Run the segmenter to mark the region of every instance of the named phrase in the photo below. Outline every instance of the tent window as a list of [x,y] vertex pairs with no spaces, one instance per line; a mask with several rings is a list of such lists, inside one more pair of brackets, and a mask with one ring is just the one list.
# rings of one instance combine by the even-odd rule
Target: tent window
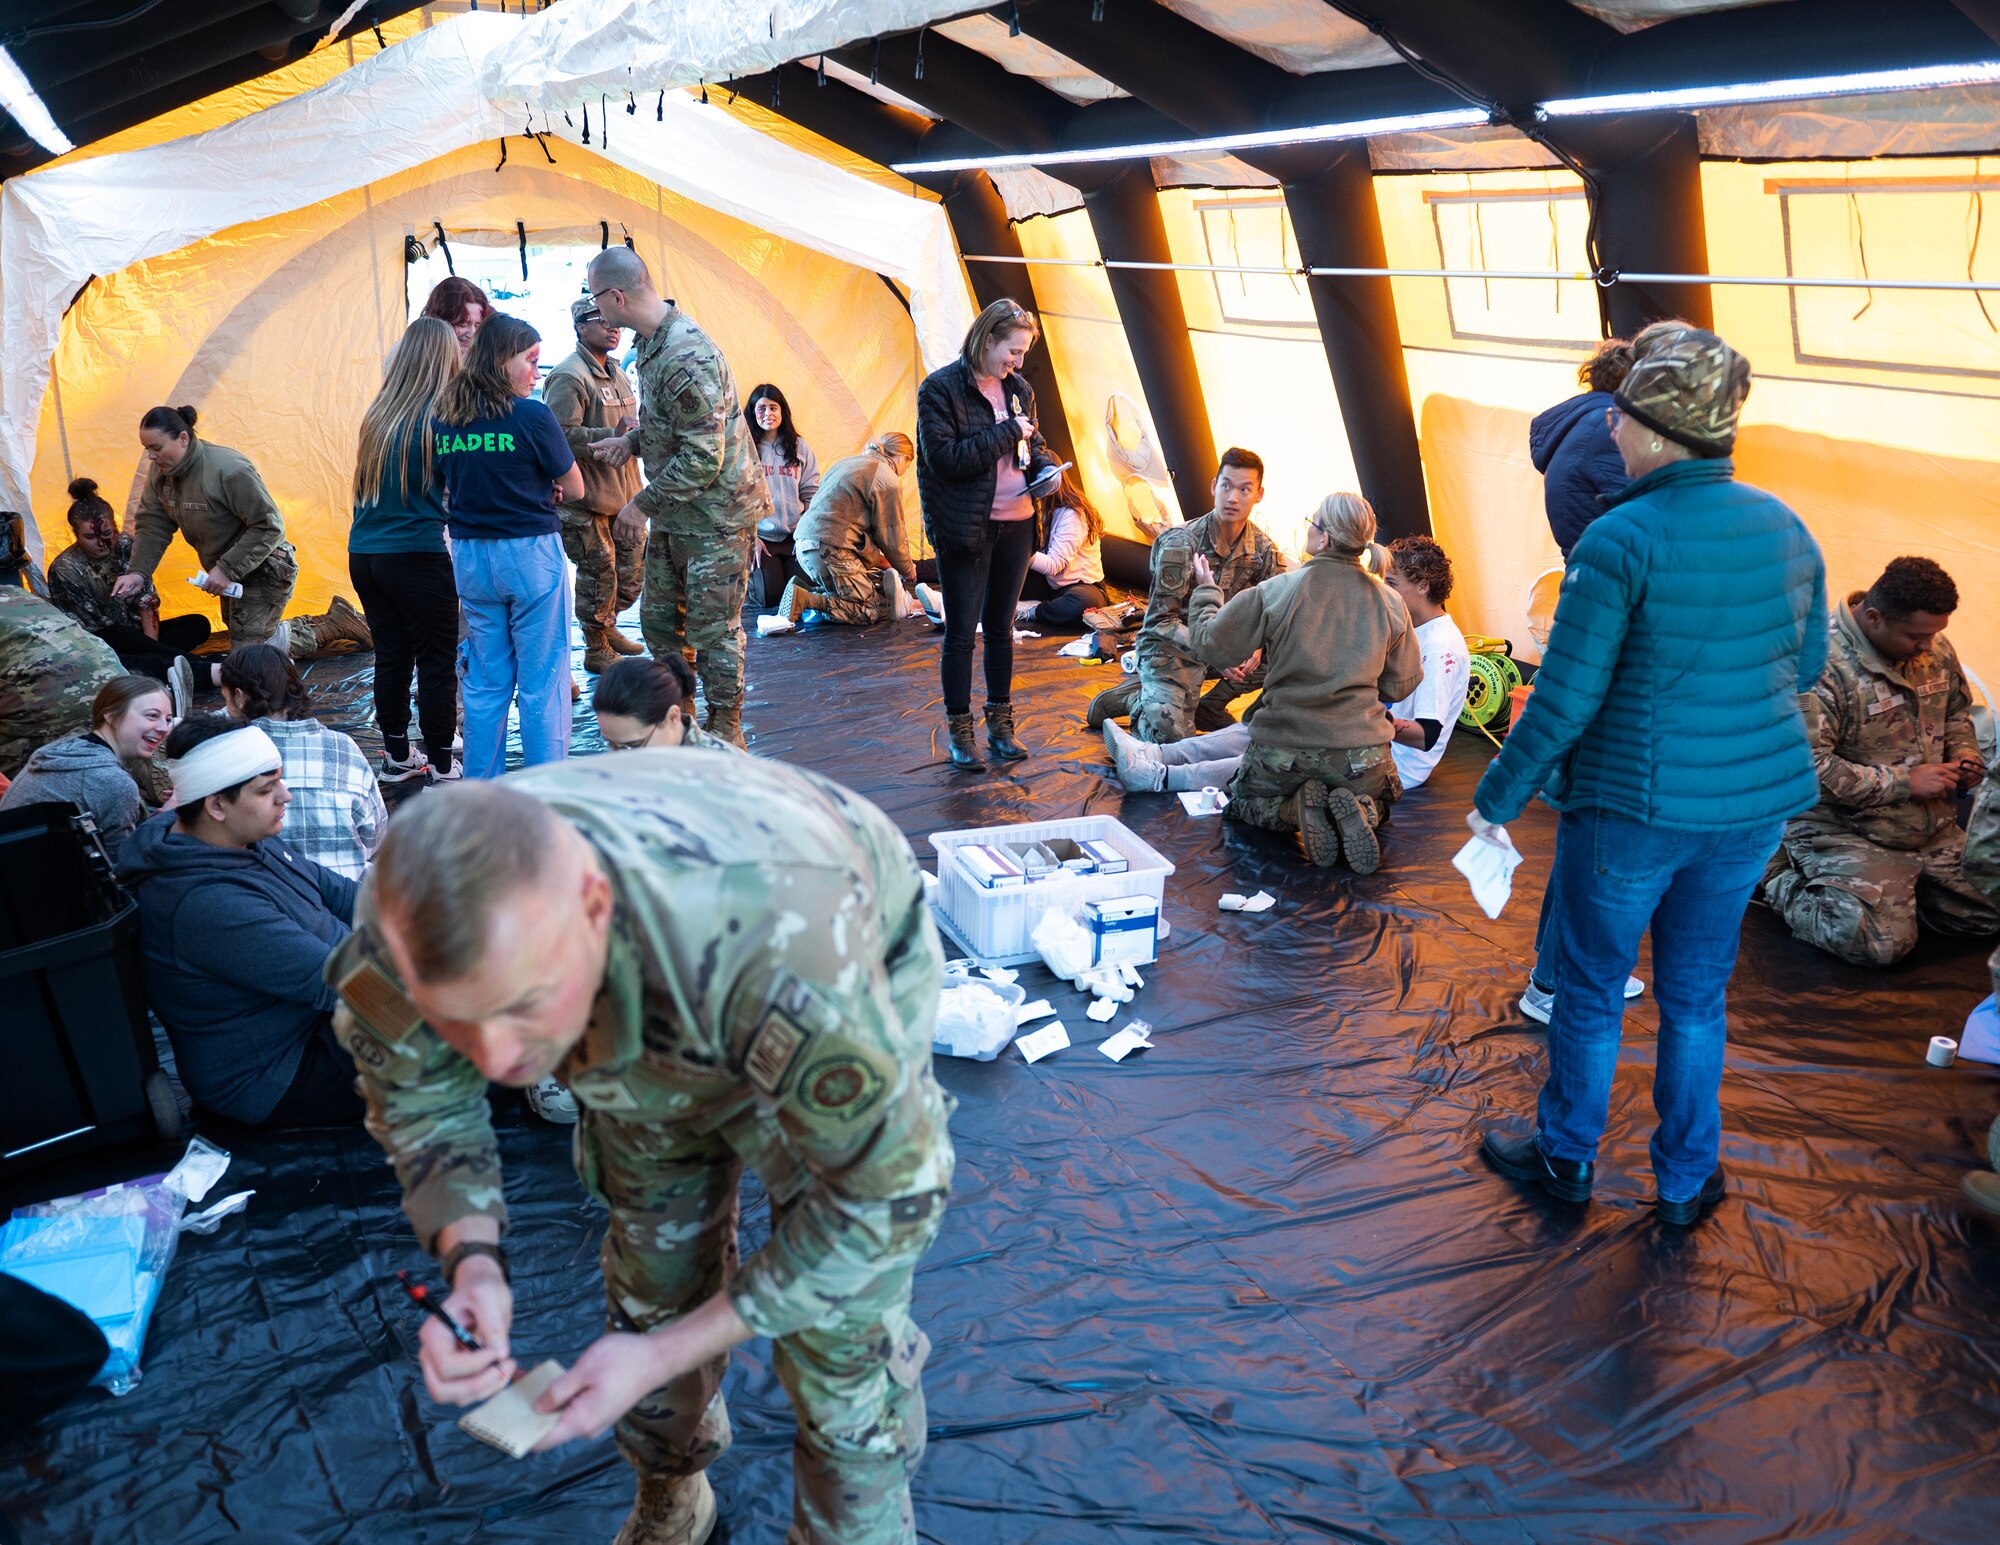
[[[1766,181],[1764,194],[1778,204],[1787,277],[2000,281],[2000,246],[1982,230],[1989,200],[2000,194],[2000,179],[1973,176],[1884,180],[1808,179]],[[1870,290],[1788,289],[1794,360],[1803,365],[1860,367],[1908,373],[2000,380],[2000,335],[1993,326],[1994,296],[1982,307],[1978,293],[1874,289]]]
[[[1205,262],[1235,267],[1295,269],[1300,263],[1296,239],[1282,197],[1200,200],[1195,205],[1206,250]],[[1221,317],[1226,323],[1264,327],[1316,328],[1317,322],[1306,284],[1296,273],[1211,273]]]
[[[1581,188],[1528,188],[1425,192],[1440,267],[1498,273],[1510,271],[1586,271],[1587,198]],[[1587,281],[1513,279],[1442,279],[1451,336],[1459,340],[1583,349],[1593,348],[1601,337],[1597,301]]]

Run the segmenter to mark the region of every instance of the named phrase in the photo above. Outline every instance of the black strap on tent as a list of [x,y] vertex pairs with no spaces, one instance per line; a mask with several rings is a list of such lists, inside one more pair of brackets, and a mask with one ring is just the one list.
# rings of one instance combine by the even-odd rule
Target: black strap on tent
[[507,137],[503,135],[500,139],[500,158],[495,168],[496,172],[504,167],[507,163],[508,155],[506,141]]
[[1019,37],[1021,29],[1019,7],[1019,0],[1010,0],[1009,7],[1009,37]]
[[609,245],[608,226],[608,221],[600,220],[600,227],[601,238],[600,245],[600,250],[607,250]]
[[924,75],[924,41],[927,30],[927,26],[920,29],[916,45],[914,76],[915,80],[922,80]]
[[583,116],[583,129],[582,144],[587,147],[592,143],[591,139],[590,122],[588,116],[587,102],[582,108]]
[[607,97],[601,93],[600,98],[600,136],[601,148],[608,149],[609,139],[609,119],[607,103]]
[[444,257],[447,264],[448,273],[455,276],[455,266],[452,259],[441,222],[434,222],[434,229],[437,234],[437,249]]
[[526,235],[524,222],[517,220],[517,230],[523,283],[527,282],[529,278],[528,256]]
[[637,110],[636,101],[636,97],[629,87],[627,88],[628,102],[626,109],[628,115],[635,115]]
[[663,122],[664,114],[664,90],[662,89],[659,94],[659,100],[656,109],[656,122]]
[[825,57],[822,53],[818,58],[816,64],[816,86],[823,88],[825,84]]

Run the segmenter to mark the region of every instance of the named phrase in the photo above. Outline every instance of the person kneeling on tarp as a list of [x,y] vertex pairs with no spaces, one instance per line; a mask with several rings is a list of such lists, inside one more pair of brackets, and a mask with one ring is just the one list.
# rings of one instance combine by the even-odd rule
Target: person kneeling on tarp
[[1921,925],[1950,935],[2000,934],[2000,912],[1961,873],[1965,838],[1956,821],[1956,797],[1977,785],[1984,771],[1972,722],[1968,682],[1943,631],[1959,599],[1954,582],[1938,564],[1920,556],[1894,559],[1870,589],[1832,608],[1828,665],[1818,684],[1800,698],[1819,781],[1819,805],[1788,823],[1783,847],[1767,871],[1762,894],[1800,939],[1858,965],[1890,965],[1916,946]]
[[[730,1349],[758,1335],[772,1337],[771,1364],[797,1412],[793,1541],[824,1545],[915,1545],[909,1485],[927,1432],[920,1375],[929,1343],[909,1315],[914,1267],[938,1231],[953,1174],[947,1098],[933,1076],[930,1042],[942,955],[910,846],[880,810],[828,781],[748,756],[649,750],[546,767],[427,795],[399,814],[362,892],[357,929],[328,970],[343,997],[339,1035],[355,1056],[375,1135],[405,1183],[404,1209],[452,1290],[444,1306],[483,1346],[468,1352],[434,1319],[421,1328],[421,1363],[432,1398],[458,1406],[484,1401],[509,1385],[515,1303],[500,1242],[506,1222],[500,1161],[486,1099],[488,1080],[519,1087],[559,1074],[584,1110],[573,1152],[587,1188],[610,1209],[602,1263],[609,1326],[538,1401],[560,1416],[539,1449],[614,1431],[639,1484],[623,1545],[689,1545],[710,1538],[717,1506],[705,1472],[730,1445],[722,1388]],[[773,1198],[769,1239],[737,1264],[738,1189],[747,1162]]]
[[1263,693],[1247,717],[1251,742],[1230,785],[1229,815],[1264,828],[1299,831],[1307,855],[1316,865],[1330,866],[1343,856],[1357,873],[1371,873],[1379,866],[1378,828],[1401,791],[1390,750],[1391,722],[1381,705],[1408,697],[1422,681],[1422,659],[1407,610],[1398,595],[1363,571],[1360,561],[1376,534],[1375,512],[1359,494],[1330,494],[1309,519],[1305,565],[1245,590],[1226,604],[1205,557],[1193,560],[1194,590],[1188,601],[1188,635],[1193,653],[1208,667],[1227,671],[1262,651],[1265,673]]
[[[820,479],[815,495],[793,531],[794,556],[809,582],[789,581],[776,611],[795,625],[809,609],[836,623],[857,626],[912,616],[920,609],[903,588],[916,584],[916,568],[904,552],[900,480],[915,461],[915,444],[901,432],[887,431],[871,441],[860,454],[837,461]],[[871,544],[888,562],[879,570],[867,556]]]
[[696,678],[692,667],[678,654],[659,659],[639,658],[620,660],[599,675],[591,700],[602,739],[611,751],[680,747],[738,752],[742,749],[703,730],[695,720]]
[[184,721],[167,737],[165,749],[177,807],[146,820],[126,839],[118,875],[138,896],[145,998],[167,1031],[181,1080],[198,1106],[251,1126],[318,1126],[358,1122],[363,1114],[348,1059],[332,1036],[333,992],[320,975],[328,957],[349,932],[357,883],[293,853],[279,837],[289,801],[278,747],[262,729],[210,718]]

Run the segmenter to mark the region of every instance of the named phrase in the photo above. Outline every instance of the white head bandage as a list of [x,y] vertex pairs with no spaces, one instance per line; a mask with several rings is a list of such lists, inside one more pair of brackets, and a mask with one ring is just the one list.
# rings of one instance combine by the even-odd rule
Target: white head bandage
[[167,769],[174,786],[177,806],[186,810],[210,795],[232,787],[265,773],[282,770],[282,756],[277,746],[260,727],[248,726],[202,741],[184,757],[167,762]]

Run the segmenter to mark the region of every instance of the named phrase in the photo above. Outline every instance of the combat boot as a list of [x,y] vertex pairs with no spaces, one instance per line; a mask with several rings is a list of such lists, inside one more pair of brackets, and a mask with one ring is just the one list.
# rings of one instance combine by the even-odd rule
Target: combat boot
[[307,620],[312,628],[318,650],[322,652],[335,642],[352,642],[362,650],[372,651],[374,647],[372,632],[364,617],[345,597],[335,595],[325,615]]
[[620,655],[611,648],[607,635],[608,630],[592,626],[587,626],[582,629],[585,646],[583,669],[588,674],[600,674],[619,659]]
[[1138,678],[1134,676],[1096,694],[1089,704],[1086,715],[1087,725],[1093,729],[1101,729],[1107,719],[1128,717],[1136,704],[1140,689]]
[[717,1518],[717,1505],[705,1472],[688,1477],[639,1476],[636,1503],[612,1545],[704,1545],[712,1536]]
[[611,650],[620,656],[635,657],[647,653],[645,645],[626,636],[616,627],[612,626],[604,629],[604,637]]
[[1341,841],[1329,817],[1329,790],[1317,781],[1304,783],[1279,809],[1283,817],[1296,823],[1304,851],[1310,862],[1319,867],[1333,867],[1341,856]]
[[1357,874],[1372,874],[1379,868],[1380,856],[1379,843],[1368,811],[1363,808],[1359,798],[1348,789],[1325,789],[1325,816],[1338,831],[1339,844],[1350,868]]
[[963,770],[984,771],[987,765],[979,753],[975,737],[974,718],[970,712],[947,716],[950,758],[955,768]]
[[776,611],[795,627],[800,623],[805,613],[810,610],[827,611],[830,604],[826,597],[810,590],[796,579],[788,581]]
[[1030,753],[1016,740],[1012,703],[989,703],[983,706],[989,749],[996,761],[1011,762],[1025,759]]
[[711,707],[707,721],[703,726],[705,732],[740,749],[747,749],[741,722],[740,709],[726,709]]

